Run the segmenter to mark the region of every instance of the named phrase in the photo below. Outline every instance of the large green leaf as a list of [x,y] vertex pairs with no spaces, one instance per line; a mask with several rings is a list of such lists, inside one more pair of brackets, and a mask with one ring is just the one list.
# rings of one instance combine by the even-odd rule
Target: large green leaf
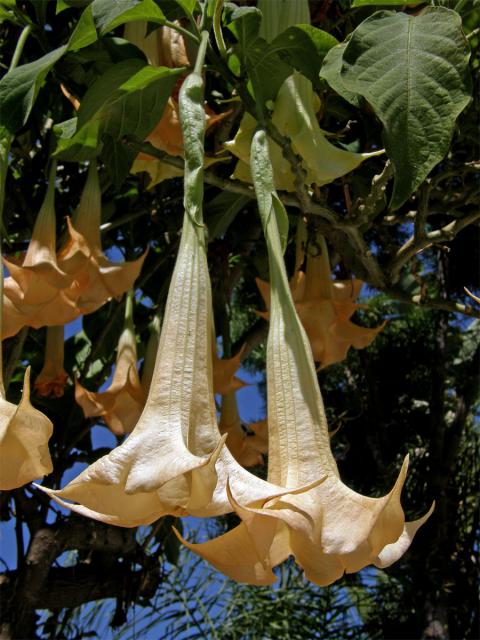
[[165,105],[181,69],[174,69],[145,65],[141,60],[127,60],[113,66],[94,83],[82,100],[78,116],[78,128],[83,127],[93,119],[102,121],[102,132],[110,135],[116,140],[127,134],[143,139],[159,121]]
[[269,55],[277,53],[280,58],[290,66],[295,68],[308,78],[315,85],[318,81],[318,76],[324,57],[331,48],[338,44],[338,41],[331,35],[323,31],[308,24],[300,24],[288,28],[276,37],[269,46]]
[[341,78],[346,89],[362,96],[369,102],[384,125],[384,144],[394,167],[395,179],[391,207],[398,208],[422,182],[430,171],[447,153],[451,140],[456,119],[470,100],[470,78],[468,68],[469,48],[461,28],[461,18],[456,12],[442,8],[430,8],[417,16],[384,11],[375,13],[356,28],[344,51]]
[[233,10],[228,4],[225,10],[225,20],[229,29],[235,36],[239,44],[239,48],[243,51],[247,51],[247,47],[256,40],[259,34],[262,16],[259,10],[255,7],[235,7]]
[[9,72],[0,80],[0,124],[7,128],[10,132],[14,133],[24,125],[27,120],[44,79],[53,66],[64,54],[67,50],[67,46],[65,45],[52,51],[33,62],[20,66]]
[[57,137],[57,146],[55,150],[54,157],[65,161],[78,162],[84,162],[98,156],[100,122],[96,119],[89,122],[84,126],[77,130],[77,126],[78,118],[75,117],[54,126],[54,132]]
[[94,0],[91,6],[92,15],[97,31],[103,35],[122,24],[138,20],[152,22],[162,25],[165,21],[165,17],[159,6],[152,0]]
[[358,108],[362,105],[362,97],[346,89],[341,76],[343,60],[343,54],[348,43],[348,41],[339,44],[329,50],[324,59],[320,72],[320,77],[324,78],[331,87],[336,92],[349,103]]

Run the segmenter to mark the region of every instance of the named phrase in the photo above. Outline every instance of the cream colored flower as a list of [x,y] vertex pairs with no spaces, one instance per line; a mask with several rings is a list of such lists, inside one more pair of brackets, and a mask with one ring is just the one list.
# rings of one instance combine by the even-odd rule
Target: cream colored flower
[[146,401],[146,394],[141,384],[137,370],[137,355],[135,331],[133,323],[133,292],[128,293],[126,303],[125,324],[117,346],[117,356],[112,381],[109,387],[106,391],[96,393],[88,391],[76,380],[75,385],[75,398],[78,404],[82,407],[85,417],[101,417],[114,434],[119,436],[131,432],[138,421]]
[[25,373],[22,398],[18,407],[6,400],[3,388],[3,379],[0,384],[0,490],[12,490],[52,472],[53,468],[48,448],[48,441],[53,431],[53,426],[50,420],[42,413],[33,407],[30,402],[30,367]]
[[50,396],[59,397],[63,396],[65,386],[68,380],[68,375],[64,368],[64,327],[63,326],[48,326],[46,332],[46,342],[43,368],[35,380],[34,387],[35,392],[40,396],[46,397]]
[[[306,184],[322,186],[329,183],[358,167],[366,159],[384,152],[354,153],[337,147],[328,141],[324,131],[320,127],[315,116],[320,104],[309,80],[295,71],[282,85],[276,98],[271,119],[273,123],[282,134],[290,138],[293,150],[302,158],[302,166],[306,172]],[[243,116],[238,132],[233,140],[225,144],[228,150],[239,159],[232,177],[247,182],[252,182],[249,160],[250,143],[258,122],[248,113]],[[274,171],[276,188],[280,190],[295,191],[295,178],[289,162],[284,158],[282,150],[275,142],[270,141],[270,155]]]
[[[369,346],[386,323],[374,328],[363,328],[349,320],[355,311],[366,306],[354,302],[359,294],[364,283],[359,279],[345,280],[332,280],[326,244],[323,238],[319,238],[321,252],[317,257],[307,256],[306,265],[306,272],[297,271],[291,281],[290,286],[296,310],[309,339],[314,360],[319,363],[321,368],[344,360],[350,347],[360,349]],[[270,285],[257,278],[257,285],[267,307],[270,303]],[[269,312],[259,312],[260,316],[268,320]]]
[[232,505],[242,521],[239,526],[212,541],[186,545],[234,580],[260,585],[273,583],[276,579],[272,569],[291,554],[303,568],[307,578],[320,585],[329,584],[342,576],[344,572],[355,572],[370,564],[383,568],[394,562],[405,552],[418,529],[430,515],[433,508],[422,518],[406,524],[399,499],[407,469],[407,458],[393,489],[383,498],[370,498],[354,492],[341,481],[331,450],[325,412],[307,336],[297,315],[288,284],[276,218],[284,218],[286,214],[275,193],[265,131],[259,130],[253,138],[251,166],[269,252],[271,287],[270,327],[267,348],[267,372],[269,447],[268,482],[288,488],[282,496],[270,498],[256,504],[249,503],[236,493],[236,479],[232,476],[227,491]]
[[138,276],[142,267],[146,253],[136,260],[117,263],[109,260],[103,253],[100,233],[101,215],[101,195],[96,164],[93,160],[89,167],[87,180],[81,196],[80,203],[72,221],[67,217],[68,233],[69,238],[57,256],[58,264],[62,271],[77,282],[80,289],[80,294],[76,302],[81,313],[86,314],[96,310],[110,299],[120,297],[131,287]]

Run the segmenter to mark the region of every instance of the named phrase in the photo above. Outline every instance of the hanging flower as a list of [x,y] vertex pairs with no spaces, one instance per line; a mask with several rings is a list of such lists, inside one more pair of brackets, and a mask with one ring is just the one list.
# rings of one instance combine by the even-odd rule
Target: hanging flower
[[35,392],[40,396],[44,397],[53,396],[57,398],[63,396],[65,386],[68,380],[68,375],[64,369],[64,327],[63,326],[48,326],[46,332],[46,342],[43,368],[35,380],[34,387]]
[[75,398],[78,404],[82,407],[85,417],[101,417],[114,434],[118,436],[131,432],[138,420],[145,404],[146,394],[141,384],[137,370],[137,356],[135,330],[133,323],[133,292],[129,291],[126,301],[125,324],[118,343],[116,363],[111,384],[106,391],[96,393],[88,391],[76,380],[75,385]]
[[[321,254],[315,257],[308,255],[306,262],[306,272],[298,271],[292,279],[290,286],[296,309],[310,342],[314,360],[320,363],[321,368],[344,360],[350,347],[360,349],[369,346],[379,332],[383,330],[386,322],[375,328],[363,328],[349,320],[357,310],[366,306],[354,302],[364,283],[357,279],[332,281],[326,243],[323,238],[318,238]],[[270,285],[257,278],[257,284],[267,308],[270,304]],[[268,320],[269,312],[259,312],[260,316]]]
[[[164,26],[158,28],[147,36],[147,22],[138,21],[129,23],[125,27],[125,38],[134,44],[143,51],[151,65],[173,68],[186,67],[190,65],[188,54],[183,36],[173,28]],[[178,91],[184,79],[183,75],[178,81],[172,96],[168,99],[161,118],[157,125],[145,140],[157,148],[175,157],[184,157],[184,148],[182,131],[179,114]],[[183,175],[182,170],[144,153],[139,153],[133,164],[131,173],[147,172],[150,177],[149,189],[164,180]],[[226,117],[230,112],[216,114],[209,106],[205,104],[206,130]],[[204,166],[207,167],[219,161],[216,157],[204,157]]]
[[22,260],[2,259],[10,274],[4,281],[3,324],[2,337],[6,338],[16,334],[24,326],[39,328],[43,326],[65,324],[77,318],[81,313],[76,305],[80,293],[78,283],[58,265],[56,254],[56,241],[54,195],[55,165],[51,170],[47,192],[34,226],[31,239],[26,254]]
[[3,383],[3,373],[0,372],[0,456],[1,460],[0,469],[0,490],[12,490],[50,473],[53,469],[48,447],[48,441],[53,431],[53,426],[50,420],[42,413],[33,407],[30,402],[30,368],[26,369],[24,380],[24,385],[21,402],[18,406],[6,401]]
[[235,393],[230,393],[222,397],[219,429],[221,434],[227,434],[226,445],[236,460],[244,467],[249,467],[264,464],[262,453],[267,453],[268,447],[264,438],[260,435],[261,427],[257,427],[259,433],[257,434],[254,430],[248,431],[242,426],[238,410],[237,402]]
[[186,543],[188,547],[206,559],[219,570],[235,580],[259,585],[272,583],[277,579],[271,569],[291,555],[304,570],[307,578],[320,585],[330,584],[347,572],[355,572],[370,564],[383,568],[396,561],[407,549],[416,532],[433,510],[414,522],[406,523],[399,498],[407,471],[407,458],[392,490],[383,498],[369,498],[355,492],[342,483],[331,451],[325,412],[307,337],[297,316],[287,280],[276,216],[285,220],[287,214],[276,196],[265,131],[259,130],[253,138],[251,164],[256,192],[268,247],[271,283],[271,305],[270,328],[267,347],[267,374],[269,445],[268,482],[295,489],[285,490],[283,495],[252,504],[237,496],[235,478],[227,488],[229,499],[241,521],[240,525],[218,538],[205,543],[195,544]]
[[283,495],[285,488],[270,484],[251,474],[238,464],[224,445],[226,436],[221,436],[218,429],[213,389],[213,355],[212,350],[213,318],[210,281],[206,256],[205,235],[202,214],[203,185],[201,172],[203,165],[203,107],[198,97],[203,87],[202,76],[194,72],[185,80],[180,92],[182,122],[189,144],[185,175],[185,211],[181,241],[170,285],[154,370],[145,407],[134,429],[122,444],[90,466],[61,490],[42,489],[60,504],[78,513],[104,522],[126,527],[150,524],[163,515],[192,515],[204,517],[229,513],[232,509],[227,494],[228,477],[235,478],[236,493],[241,500],[253,505],[261,505],[267,498]]
[[79,284],[80,292],[77,302],[80,313],[87,314],[96,310],[110,299],[121,297],[133,284],[140,272],[147,252],[135,260],[118,263],[110,261],[103,253],[100,233],[101,213],[101,195],[96,164],[93,160],[89,167],[87,180],[81,196],[80,203],[72,221],[67,217],[68,233],[69,239],[59,252],[57,258],[59,267]]
[[213,385],[215,394],[219,394],[223,396],[234,392],[248,384],[234,375],[240,367],[245,346],[243,346],[237,354],[230,358],[226,358],[222,359],[217,356],[215,345],[213,351]]
[[[324,132],[320,127],[315,114],[321,106],[309,80],[296,71],[282,83],[276,99],[272,115],[272,122],[281,133],[290,138],[293,150],[302,158],[302,166],[306,172],[306,184],[322,186],[329,183],[355,169],[366,159],[379,154],[384,150],[370,153],[355,153],[339,148],[329,142]],[[232,177],[247,182],[252,182],[249,164],[249,152],[251,140],[258,123],[250,114],[245,114],[234,140],[226,143],[226,148],[239,159]],[[281,149],[275,142],[270,141],[270,155],[274,171],[276,188],[280,190],[295,191],[295,177],[289,162],[285,158]]]

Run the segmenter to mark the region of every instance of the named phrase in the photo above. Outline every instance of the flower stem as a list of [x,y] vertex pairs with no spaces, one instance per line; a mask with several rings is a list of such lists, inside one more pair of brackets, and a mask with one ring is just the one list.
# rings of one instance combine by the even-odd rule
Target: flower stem
[[208,39],[209,35],[207,31],[203,31],[201,34],[201,39],[197,56],[194,69],[194,73],[196,73],[200,75],[204,64],[205,56],[208,43]]

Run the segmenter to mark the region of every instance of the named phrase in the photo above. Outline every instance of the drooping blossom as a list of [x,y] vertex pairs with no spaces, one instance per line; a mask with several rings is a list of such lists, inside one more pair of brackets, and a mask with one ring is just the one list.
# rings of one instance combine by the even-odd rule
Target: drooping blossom
[[133,320],[133,292],[129,292],[126,299],[125,324],[118,343],[116,361],[111,384],[104,392],[92,392],[87,390],[76,379],[75,386],[75,400],[82,407],[85,417],[101,417],[114,434],[118,436],[131,432],[138,421],[146,401],[146,394],[141,384],[137,370],[137,355],[135,331]]
[[59,266],[56,255],[56,239],[54,197],[55,167],[53,166],[51,172],[46,195],[35,223],[27,251],[23,258],[2,258],[10,274],[5,280],[3,302],[3,326],[2,337],[6,338],[16,334],[24,326],[38,328],[44,326],[66,324],[81,315],[77,303],[80,293],[80,288],[73,276],[67,273]]
[[[317,256],[308,255],[306,259],[306,271],[297,271],[290,283],[291,292],[298,315],[308,336],[315,361],[319,363],[321,368],[344,360],[350,347],[360,349],[369,346],[378,334],[384,327],[386,323],[374,328],[365,328],[353,323],[350,319],[357,309],[365,308],[365,305],[354,303],[364,283],[359,279],[343,280],[332,280],[326,243],[323,237],[318,237],[318,244],[321,250]],[[257,284],[267,308],[270,304],[270,284],[257,278]],[[259,312],[260,316],[268,320],[269,312]]]
[[[21,401],[18,406],[8,401],[6,397],[3,379],[2,345],[0,339],[0,490],[12,490],[50,473],[53,469],[48,447],[48,441],[53,431],[53,426],[50,420],[42,413],[33,407],[30,402],[30,367],[26,368]],[[0,326],[1,322],[3,291],[3,271],[0,275]]]
[[325,412],[308,339],[296,312],[287,279],[276,216],[285,220],[286,214],[276,194],[265,131],[259,130],[253,138],[251,160],[252,173],[268,247],[271,284],[271,310],[267,352],[267,378],[269,445],[268,482],[286,487],[284,495],[249,504],[236,494],[235,477],[231,478],[227,490],[230,501],[241,521],[240,525],[214,540],[197,544],[186,543],[188,547],[203,557],[219,570],[235,580],[259,585],[273,583],[276,577],[272,569],[291,554],[304,570],[307,578],[320,585],[329,584],[342,576],[344,572],[355,572],[370,564],[380,567],[390,566],[406,551],[418,529],[430,515],[433,507],[420,519],[406,523],[400,501],[400,495],[407,471],[407,458],[392,490],[383,498],[370,498],[356,493],[341,481],[331,450]]
[[[282,134],[290,139],[294,152],[302,158],[302,166],[306,172],[306,184],[321,186],[327,184],[357,168],[364,160],[384,152],[354,153],[337,147],[330,142],[318,124],[316,113],[319,107],[318,99],[309,80],[295,71],[282,85],[276,98],[272,115],[272,122]],[[233,140],[225,143],[226,148],[239,159],[232,177],[247,182],[252,182],[249,160],[249,152],[251,140],[258,123],[250,114],[246,113],[243,117],[238,132]],[[270,141],[270,151],[274,172],[276,189],[295,192],[295,176],[289,162],[284,156],[282,150],[275,142]]]
[[41,488],[59,503],[78,513],[107,523],[128,527],[149,524],[166,514],[205,516],[224,514],[232,510],[227,494],[228,478],[235,478],[236,494],[248,504],[261,504],[268,498],[286,493],[284,487],[274,486],[252,475],[237,463],[224,444],[226,436],[221,436],[217,425],[213,386],[213,355],[212,350],[213,320],[211,288],[206,256],[205,233],[202,215],[203,184],[202,180],[204,119],[203,107],[197,98],[203,87],[202,75],[193,72],[185,81],[180,91],[182,125],[190,142],[185,173],[185,210],[181,240],[167,299],[155,365],[144,410],[133,430],[123,443],[91,465],[60,491]]
[[80,203],[72,220],[67,217],[67,227],[68,239],[57,255],[58,264],[62,271],[75,281],[80,289],[80,294],[75,302],[80,313],[85,314],[93,312],[111,299],[121,297],[133,284],[140,272],[147,252],[134,261],[111,262],[103,253],[100,229],[101,219],[101,194],[96,163],[91,160],[86,181],[81,197]]
[[43,367],[36,379],[34,385],[35,392],[40,396],[44,397],[53,396],[58,398],[63,396],[65,387],[68,380],[68,375],[64,368],[64,327],[63,326],[49,326],[46,330],[46,341]]

